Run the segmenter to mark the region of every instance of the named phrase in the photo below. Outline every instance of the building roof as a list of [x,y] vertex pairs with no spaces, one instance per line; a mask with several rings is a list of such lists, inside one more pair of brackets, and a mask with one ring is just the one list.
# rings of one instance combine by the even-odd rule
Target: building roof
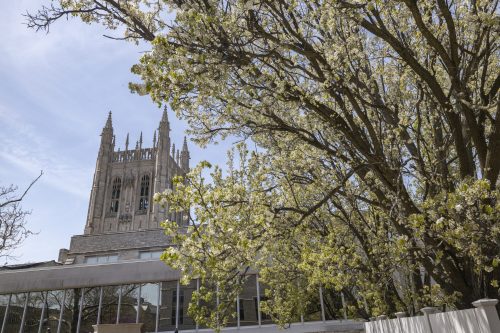
[[33,268],[57,266],[62,265],[61,263],[54,261],[56,260],[53,260],[49,261],[40,262],[28,263],[18,264],[12,265],[8,265],[0,266],[0,271],[9,270],[16,270]]

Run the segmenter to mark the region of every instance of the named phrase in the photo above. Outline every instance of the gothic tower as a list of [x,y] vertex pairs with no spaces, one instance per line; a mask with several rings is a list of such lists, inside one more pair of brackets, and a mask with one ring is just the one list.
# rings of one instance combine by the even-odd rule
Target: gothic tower
[[183,175],[189,171],[189,153],[185,137],[181,153],[172,145],[172,154],[169,153],[171,148],[170,131],[170,126],[165,108],[158,129],[158,138],[155,130],[152,148],[143,148],[142,131],[134,149],[129,149],[129,135],[127,134],[124,151],[115,148],[115,138],[113,134],[112,118],[111,111],[102,132],[101,140],[91,192],[87,219],[84,234],[99,234],[154,229],[160,228],[160,222],[167,218],[183,225],[182,213],[170,213],[167,207],[161,207],[151,202],[154,193],[172,189],[172,178],[178,175]]

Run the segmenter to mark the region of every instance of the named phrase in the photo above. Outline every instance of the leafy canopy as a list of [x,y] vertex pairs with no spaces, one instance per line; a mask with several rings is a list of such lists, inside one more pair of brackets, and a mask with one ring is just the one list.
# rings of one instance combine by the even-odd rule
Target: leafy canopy
[[[47,28],[53,20],[66,14],[79,15],[85,22],[99,22],[112,29],[124,24],[127,39],[149,41],[152,47],[132,69],[143,81],[129,86],[134,91],[150,95],[157,104],[167,103],[188,122],[194,139],[202,145],[232,135],[251,140],[259,149],[251,154],[241,145],[237,158],[231,157],[228,174],[214,167],[207,182],[203,163],[177,183],[176,191],[157,195],[157,201],[167,203],[172,210],[193,210],[187,233],[167,221],[164,226],[175,236],[179,246],[168,249],[163,259],[181,271],[186,279],[198,276],[217,285],[221,301],[216,316],[210,317],[198,307],[191,310],[217,328],[232,311],[229,305],[245,281],[239,274],[254,268],[271,288],[264,308],[284,324],[304,311],[307,300],[299,301],[304,292],[321,285],[333,293],[344,292],[351,312],[362,317],[401,310],[417,311],[423,305],[466,307],[479,297],[499,297],[500,223],[499,209],[500,135],[499,99],[498,0],[400,0],[264,1],[216,0],[154,1],[60,0],[60,7],[45,8],[28,18],[34,28]],[[214,298],[213,285],[199,294],[207,304]],[[173,10],[175,20],[166,19],[167,8]]]

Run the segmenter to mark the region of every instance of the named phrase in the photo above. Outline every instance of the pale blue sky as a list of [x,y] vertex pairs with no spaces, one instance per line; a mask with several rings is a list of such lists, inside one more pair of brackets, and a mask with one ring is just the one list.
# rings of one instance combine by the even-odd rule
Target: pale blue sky
[[[87,213],[88,201],[101,132],[109,110],[113,111],[113,122],[118,146],[123,147],[127,131],[133,145],[143,130],[144,141],[149,147],[155,129],[161,117],[161,112],[149,98],[131,94],[128,89],[128,81],[138,81],[130,72],[130,68],[149,47],[102,38],[104,31],[100,26],[86,25],[74,19],[69,22],[57,22],[48,34],[27,29],[22,14],[27,11],[33,11],[48,0],[3,1],[0,5],[0,100],[0,181],[1,185],[16,184],[22,189],[43,169],[44,175],[23,202],[23,208],[33,210],[28,219],[28,227],[40,233],[32,236],[13,253],[17,258],[16,262],[9,258],[9,264],[57,259],[59,248],[68,248],[71,235],[82,234]],[[227,145],[209,147],[203,150],[190,143],[191,165],[205,159],[215,163],[224,163]],[[170,113],[171,135],[174,144],[181,145],[186,125]]]

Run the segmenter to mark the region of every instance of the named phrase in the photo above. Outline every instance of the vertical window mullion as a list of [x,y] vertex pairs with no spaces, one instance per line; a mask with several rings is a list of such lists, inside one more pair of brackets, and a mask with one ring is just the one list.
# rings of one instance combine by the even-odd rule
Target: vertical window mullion
[[175,326],[177,330],[179,327],[179,315],[180,293],[180,280],[177,280],[176,291],[176,317]]
[[41,293],[42,299],[42,308],[40,316],[40,320],[38,329],[38,333],[42,333],[43,320],[45,315],[46,307],[46,299],[48,296],[48,292],[49,291],[45,292],[45,297],[43,292]]
[[118,304],[117,311],[116,320],[116,324],[119,324],[119,320],[121,308],[122,296],[122,287],[124,287],[120,285],[119,290]]
[[[198,277],[196,281],[197,282],[196,289],[198,293],[200,289],[200,280]],[[197,321],[196,323],[196,331],[197,333],[199,329],[199,325]],[[199,307],[200,302],[199,301],[199,295],[197,298],[197,306]]]
[[240,301],[239,294],[236,299],[236,303],[237,309],[236,308],[237,316],[237,328],[239,331],[240,327]]
[[12,294],[9,294],[9,297],[5,312],[1,329],[1,331],[0,333],[4,333],[5,331],[6,321],[7,323],[8,314],[10,307],[11,300],[12,298]]
[[321,284],[319,287],[320,307],[321,305],[321,318],[324,323],[325,321],[325,312],[324,308],[323,291]]
[[258,326],[261,327],[261,317],[260,300],[260,286],[259,281],[258,274],[255,275],[256,279],[256,283],[257,301],[257,310],[258,322]]
[[136,323],[139,323],[140,314],[141,306],[140,302],[141,298],[141,291],[142,287],[139,283],[139,288],[137,296],[137,308],[136,319]]
[[61,331],[62,319],[63,319],[65,303],[66,301],[67,290],[64,290],[63,294],[63,298],[60,310],[58,323],[57,332],[58,333],[62,332]]
[[158,286],[157,301],[157,308],[155,322],[155,333],[158,333],[159,325],[159,315],[160,311],[161,293],[161,282],[158,282]]
[[79,333],[80,331],[82,314],[83,310],[84,297],[85,293],[85,288],[81,288],[80,297],[81,297],[80,300],[78,317],[76,333]]
[[96,324],[99,325],[100,323],[101,315],[102,305],[103,291],[103,287],[100,287],[99,298],[98,311],[97,316],[97,320]]
[[217,282],[216,289],[216,326],[218,330],[220,326],[219,323],[219,286]]
[[23,311],[20,328],[19,329],[19,333],[23,333],[24,329],[24,324],[26,319],[27,307],[30,294],[29,291],[27,294],[26,292],[26,297],[24,305]]

